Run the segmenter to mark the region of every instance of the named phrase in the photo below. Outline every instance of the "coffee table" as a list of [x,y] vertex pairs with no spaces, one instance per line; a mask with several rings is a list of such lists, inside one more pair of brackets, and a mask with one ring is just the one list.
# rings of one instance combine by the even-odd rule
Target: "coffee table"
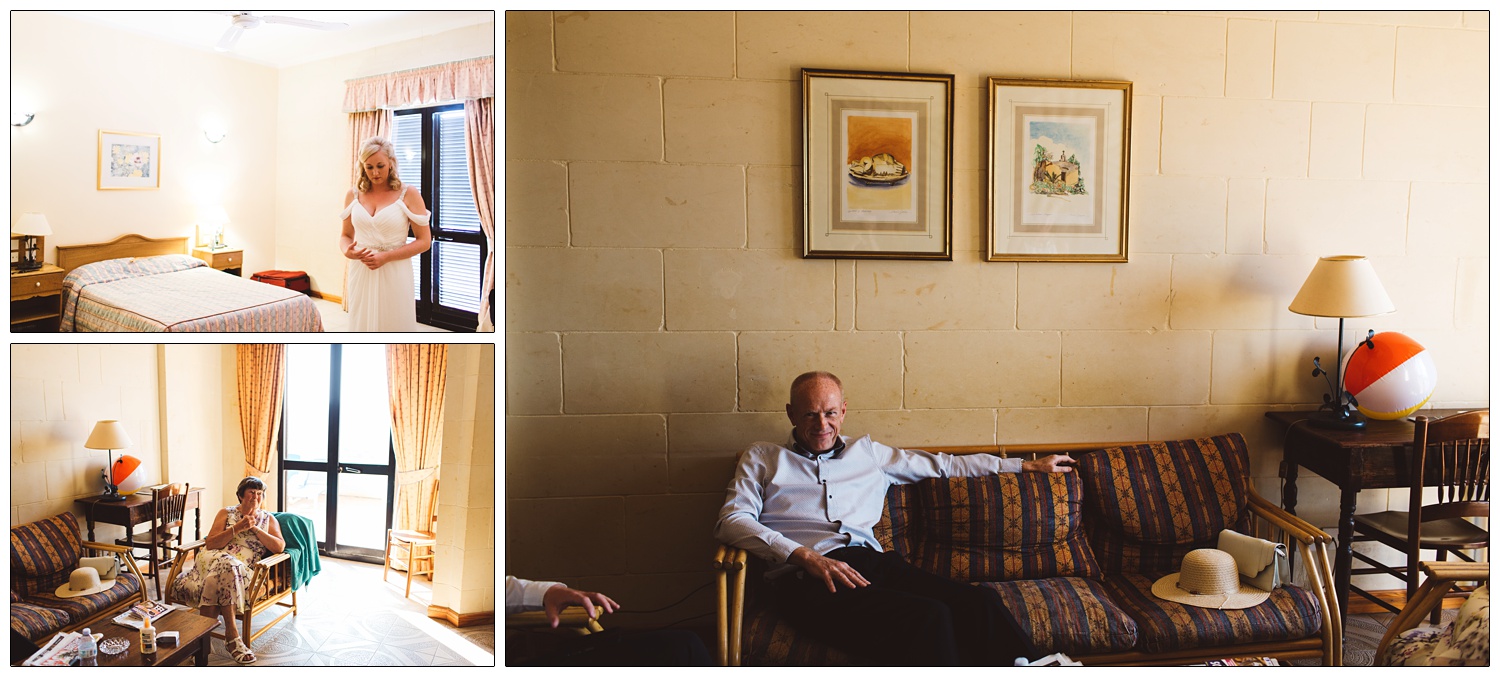
[[202,616],[193,610],[176,609],[167,614],[153,624],[158,633],[175,630],[180,634],[177,646],[167,646],[158,642],[155,654],[148,660],[140,651],[139,631],[111,623],[105,628],[103,637],[125,637],[131,644],[124,653],[112,656],[99,651],[97,666],[172,666],[184,664],[191,657],[195,666],[207,666],[210,652],[211,631],[218,625],[216,621]]

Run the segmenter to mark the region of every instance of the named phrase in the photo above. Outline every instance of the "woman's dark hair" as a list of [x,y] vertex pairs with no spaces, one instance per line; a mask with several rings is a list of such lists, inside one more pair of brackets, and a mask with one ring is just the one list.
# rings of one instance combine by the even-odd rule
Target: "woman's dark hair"
[[263,481],[255,477],[251,476],[243,479],[238,485],[236,491],[236,498],[242,500],[244,492],[248,489],[257,489],[263,492],[267,491]]

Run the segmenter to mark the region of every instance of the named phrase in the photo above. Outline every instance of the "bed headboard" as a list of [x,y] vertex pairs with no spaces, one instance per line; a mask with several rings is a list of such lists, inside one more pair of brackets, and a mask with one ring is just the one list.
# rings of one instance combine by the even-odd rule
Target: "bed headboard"
[[170,254],[189,254],[187,246],[188,236],[154,239],[135,234],[122,236],[106,243],[71,245],[60,245],[56,247],[58,264],[66,272],[87,264],[110,259],[154,256]]

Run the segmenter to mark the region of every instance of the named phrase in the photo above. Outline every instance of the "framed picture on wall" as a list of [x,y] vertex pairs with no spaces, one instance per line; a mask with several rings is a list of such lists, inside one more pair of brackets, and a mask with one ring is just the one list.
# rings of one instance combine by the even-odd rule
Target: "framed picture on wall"
[[152,190],[160,188],[160,135],[100,130],[98,134],[98,157],[97,190]]
[[954,75],[803,69],[804,210],[803,247],[806,258],[952,259],[952,145]]
[[1015,79],[989,77],[989,164],[987,250],[988,261],[1127,261],[1128,248],[1128,198],[1132,86],[1130,82]]

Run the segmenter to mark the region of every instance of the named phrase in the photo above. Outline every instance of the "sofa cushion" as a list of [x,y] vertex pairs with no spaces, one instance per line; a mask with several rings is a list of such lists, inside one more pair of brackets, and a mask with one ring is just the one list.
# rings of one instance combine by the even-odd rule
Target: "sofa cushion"
[[1101,572],[1082,530],[1083,484],[1073,473],[1010,473],[976,477],[935,479],[894,487],[888,492],[885,516],[875,531],[883,546],[901,552],[910,562],[924,570],[964,582],[977,582],[1074,576],[1097,577]]
[[[10,603],[10,621],[12,630],[39,644],[41,640],[48,638],[57,631],[68,625],[72,621],[65,611],[15,601]],[[26,658],[13,656],[12,661]]]
[[1219,532],[1226,528],[1249,534],[1247,505],[1250,491],[1247,447],[1238,432],[1214,437],[1112,448],[1078,455],[1078,472],[1084,483],[1085,528],[1096,558],[1106,574],[1121,573],[1165,574],[1176,570],[1186,552],[1202,547],[1215,548]]
[[1028,637],[1038,656],[1060,652],[1074,656],[1125,651],[1135,648],[1138,633],[1135,621],[1113,602],[1098,581],[1075,577],[1009,581],[983,584],[997,591],[1023,634]]
[[746,607],[742,640],[742,661],[744,666],[846,666],[856,664],[848,653],[797,633],[792,626],[777,614],[765,607],[753,609]]
[[55,516],[11,528],[11,575],[13,587],[20,588],[20,594],[24,597],[43,591],[51,592],[67,580],[68,576],[77,566],[82,553],[82,542],[76,516],[65,512]]
[[69,615],[72,622],[78,622],[132,597],[138,597],[141,590],[141,580],[133,574],[122,569],[115,584],[108,589],[98,593],[68,598],[60,598],[55,595],[55,589],[39,592],[26,596],[25,602],[35,605],[63,611]]
[[1195,648],[1300,639],[1318,634],[1322,630],[1320,608],[1314,593],[1296,586],[1283,586],[1272,591],[1267,601],[1249,608],[1219,610],[1186,605],[1157,598],[1150,590],[1156,578],[1139,574],[1125,573],[1105,576],[1103,586],[1110,598],[1136,621],[1139,634],[1137,649],[1153,653]]

